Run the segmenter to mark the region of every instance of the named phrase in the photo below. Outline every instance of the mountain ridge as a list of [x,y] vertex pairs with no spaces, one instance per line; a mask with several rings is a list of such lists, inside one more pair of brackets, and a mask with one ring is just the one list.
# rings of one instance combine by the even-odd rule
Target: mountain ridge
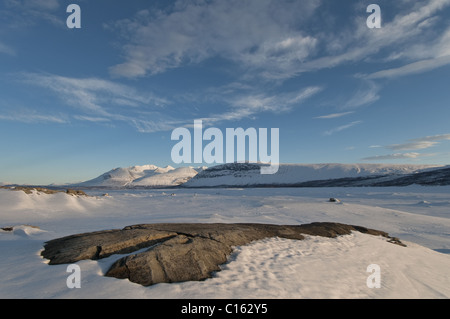
[[261,163],[229,163],[206,167],[177,167],[167,166],[163,168],[153,165],[132,166],[125,168],[115,168],[91,180],[70,185],[74,187],[135,188],[161,188],[172,187],[195,188],[224,187],[318,187],[381,186],[404,186],[416,183],[424,183],[428,185],[450,185],[450,166],[438,165],[396,164],[345,164],[333,163],[311,164],[280,164],[277,174],[260,174]]

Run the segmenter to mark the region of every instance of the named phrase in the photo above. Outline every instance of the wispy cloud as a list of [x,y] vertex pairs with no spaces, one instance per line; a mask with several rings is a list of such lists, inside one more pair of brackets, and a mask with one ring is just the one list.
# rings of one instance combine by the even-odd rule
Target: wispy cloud
[[[416,39],[408,45],[408,50],[398,51],[391,52],[390,61],[403,60],[407,61],[399,66],[382,70],[366,75],[366,79],[375,79],[392,78],[422,73],[450,64],[450,27],[447,26],[444,30],[436,35],[434,30],[440,28],[435,24],[440,20],[439,13],[442,9],[450,5],[450,1],[446,0],[434,0],[421,7],[417,5],[418,9],[403,17],[397,19],[397,23],[393,23],[393,27],[397,28],[403,28],[407,26],[415,26],[413,30],[407,32]],[[406,23],[403,27],[398,23]]]
[[332,119],[337,118],[348,115],[354,113],[353,111],[351,111],[347,112],[335,113],[319,116],[313,118],[315,119]]
[[225,121],[238,120],[255,116],[260,113],[268,112],[276,114],[287,112],[291,110],[313,96],[320,92],[323,88],[315,86],[311,86],[303,89],[297,92],[286,93],[282,94],[270,95],[262,93],[252,93],[242,94],[234,98],[223,97],[228,100],[231,110],[229,111],[209,116],[202,119],[203,120],[210,123]]
[[64,124],[69,122],[67,115],[62,115],[38,114],[36,111],[27,109],[28,110],[17,111],[11,112],[8,114],[0,114],[0,120],[12,121],[26,123],[53,123]]
[[84,121],[100,123],[111,122],[111,119],[104,117],[97,117],[81,115],[74,115],[73,118],[77,120]]
[[[276,80],[288,79],[307,72],[332,68],[348,63],[371,61],[396,61],[403,64],[395,68],[378,71],[365,75],[365,79],[377,79],[420,72],[448,64],[450,52],[450,28],[436,35],[436,27],[442,28],[442,11],[450,5],[450,0],[430,0],[402,5],[402,12],[389,20],[383,20],[382,29],[368,30],[365,20],[367,16],[361,5],[354,5],[355,15],[342,25],[335,25],[329,21],[323,24],[323,29],[318,31],[310,27],[318,22],[318,11],[323,9],[323,14],[331,15],[319,0],[307,1],[269,0],[250,0],[245,2],[245,7],[240,0],[187,2],[180,0],[160,11],[141,10],[133,17],[105,25],[105,28],[122,34],[124,62],[110,67],[111,74],[121,77],[137,77],[161,73],[173,68],[198,63],[212,57],[220,57],[236,63],[244,71],[243,76]],[[373,102],[379,98],[376,86],[356,94],[346,107],[355,107]],[[401,4],[389,4],[396,7]]]
[[59,96],[69,104],[100,114],[107,115],[106,105],[131,106],[149,105],[156,106],[162,106],[169,103],[165,99],[157,97],[151,93],[142,93],[129,86],[98,78],[75,78],[49,74],[25,73],[20,75],[21,80],[29,84],[42,87],[51,90]]
[[422,60],[405,65],[400,67],[379,71],[371,74],[366,77],[368,79],[372,79],[391,78],[398,77],[426,72],[446,65],[450,64],[450,55],[446,55],[448,56],[444,56],[431,59]]
[[425,154],[414,152],[410,152],[408,153],[397,153],[385,155],[379,155],[367,157],[362,159],[364,161],[374,161],[389,160],[410,159],[415,159],[421,157],[428,157],[436,155],[434,154]]
[[359,89],[354,93],[352,97],[343,104],[341,108],[344,109],[352,109],[356,108],[372,103],[376,101],[380,98],[379,93],[380,89],[379,85],[378,85],[371,81],[363,81],[363,87]]
[[401,144],[394,144],[387,146],[388,149],[395,150],[414,150],[425,149],[433,146],[437,144],[439,142],[427,141],[415,141],[417,142],[413,142]]
[[386,146],[386,148],[394,150],[416,150],[429,148],[436,145],[441,141],[446,140],[450,140],[450,134],[439,134],[441,135],[428,136],[409,140],[407,143],[397,144],[393,144]]
[[246,1],[244,6],[241,0],[193,2],[176,1],[170,11],[160,12],[140,11],[131,19],[126,19],[105,27],[114,30],[119,30],[127,42],[124,46],[125,62],[111,67],[111,73],[118,76],[135,77],[151,74],[155,74],[190,63],[197,63],[214,56],[221,56],[260,73],[276,77],[292,71],[298,62],[308,58],[316,50],[317,39],[296,28],[301,20],[310,17],[321,2],[317,0],[303,1],[270,0],[266,1],[254,0]]
[[[383,148],[392,150],[397,151],[409,151],[426,149],[438,145],[442,141],[446,140],[450,140],[450,134],[440,134],[436,135],[428,136],[408,140],[406,143],[398,144],[391,144],[386,146],[374,145],[370,146],[370,148]],[[368,161],[388,160],[403,159],[415,159],[421,157],[429,157],[436,156],[436,153],[424,153],[412,152],[402,153],[397,153],[385,155],[377,155],[364,158],[361,160]]]
[[317,86],[306,87],[296,92],[277,94],[258,93],[256,89],[249,87],[230,88],[226,93],[216,91],[208,94],[217,95],[211,98],[225,103],[226,111],[206,116],[197,116],[193,118],[187,118],[185,114],[175,111],[171,112],[168,106],[175,102],[157,96],[150,92],[140,92],[132,87],[108,80],[97,78],[78,78],[66,77],[52,74],[30,73],[23,73],[18,76],[19,81],[34,86],[43,88],[51,92],[62,101],[64,105],[71,107],[70,116],[73,120],[102,124],[114,125],[115,122],[125,122],[134,127],[140,132],[167,131],[186,124],[196,119],[203,119],[208,124],[224,121],[233,121],[255,117],[262,113],[271,113],[276,114],[288,112],[322,90],[322,88]]
[[16,54],[15,50],[12,47],[5,44],[1,42],[0,43],[0,53],[6,54],[11,56],[15,56]]
[[439,134],[437,135],[429,136],[413,139],[413,141],[435,141],[450,140],[450,134]]
[[[169,70],[199,63],[208,59],[218,57],[232,63],[239,71],[232,83],[281,83],[286,80],[312,72],[321,71],[351,63],[370,63],[372,68],[388,60],[399,64],[395,69],[374,71],[370,74],[353,74],[360,83],[338,107],[336,113],[315,117],[319,119],[331,119],[345,116],[355,109],[378,101],[381,97],[382,79],[401,74],[411,74],[447,64],[446,55],[450,55],[449,33],[442,24],[442,10],[450,6],[450,0],[429,0],[403,6],[399,14],[383,21],[382,29],[372,30],[367,28],[365,7],[350,6],[358,13],[341,25],[332,24],[331,20],[324,24],[320,31],[313,27],[318,23],[317,17],[331,14],[321,1],[255,0],[246,1],[244,6],[240,0],[187,2],[178,0],[160,11],[140,10],[133,17],[103,25],[107,29],[120,35],[121,49],[123,60],[109,69],[111,75],[118,77],[136,78],[160,74]],[[245,94],[236,94],[231,98],[224,95],[221,103],[227,103],[225,111],[199,115],[206,121],[213,122],[251,118],[262,112],[281,112],[292,109],[295,104],[286,94],[272,94],[261,89]],[[325,131],[323,135],[331,135],[361,123],[360,120]],[[436,26],[443,30],[442,34],[434,31]],[[317,15],[319,10],[323,10],[321,15]],[[399,3],[390,5],[400,7]]]
[[[73,118],[77,120],[101,123],[122,121],[130,124],[140,131],[145,132],[166,128],[170,125],[168,123],[176,122],[163,112],[164,107],[170,103],[165,99],[148,92],[142,93],[131,87],[110,81],[97,78],[76,78],[66,77],[50,74],[23,73],[18,76],[19,80],[26,84],[44,88],[52,92],[66,105],[72,108],[71,113]],[[166,123],[165,125],[159,124],[162,122]]]
[[436,24],[440,21],[445,21],[440,13],[450,5],[450,0],[431,0],[429,1],[419,1],[415,3],[402,4],[402,13],[395,16],[389,21],[384,20],[381,28],[373,32],[367,28],[362,15],[356,15],[352,26],[342,31],[332,32],[321,38],[322,42],[326,42],[325,46],[331,54],[322,56],[306,61],[301,66],[299,72],[335,67],[350,62],[358,62],[372,59],[379,61],[388,59],[404,64],[402,66],[388,70],[382,70],[366,76],[365,79],[377,79],[426,71],[449,63],[445,56],[450,55],[448,42],[450,27],[436,39]]
[[362,123],[362,121],[353,121],[353,122],[340,126],[337,127],[330,130],[325,131],[323,134],[327,136],[329,136],[339,132],[350,128],[354,126]]
[[59,27],[65,27],[65,16],[61,14],[60,2],[57,0],[4,0],[5,8],[0,14],[8,28],[15,28],[32,27],[43,21]]

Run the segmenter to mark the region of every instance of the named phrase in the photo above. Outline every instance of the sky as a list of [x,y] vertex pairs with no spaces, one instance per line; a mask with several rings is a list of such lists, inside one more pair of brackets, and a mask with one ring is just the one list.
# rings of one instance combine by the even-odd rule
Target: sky
[[[200,166],[205,163],[174,163],[170,152],[178,141],[171,139],[172,131],[181,127],[192,129],[195,120],[202,120],[203,128],[217,128],[223,132],[228,128],[279,128],[279,163],[345,163],[450,164],[450,0],[346,1],[318,0],[199,0],[187,1],[134,0],[126,1],[96,0],[3,0],[0,5],[0,182],[38,184],[65,183],[89,180],[113,168],[149,164],[160,166]],[[72,16],[76,12],[67,9],[70,4],[78,4],[80,16]],[[379,6],[379,16],[367,8],[371,3]],[[368,21],[380,21],[380,28],[369,27]],[[71,28],[71,22],[80,22],[79,28]]]

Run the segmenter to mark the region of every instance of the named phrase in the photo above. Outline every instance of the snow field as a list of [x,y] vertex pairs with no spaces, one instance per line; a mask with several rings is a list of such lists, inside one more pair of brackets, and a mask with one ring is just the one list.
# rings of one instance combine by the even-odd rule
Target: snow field
[[[448,204],[449,187],[407,187],[403,188],[263,189],[129,190],[108,191],[109,197],[100,196],[106,191],[91,192],[92,197],[78,197],[65,194],[27,194],[17,191],[0,190],[0,227],[15,226],[13,231],[0,231],[0,272],[0,298],[285,298],[450,298],[450,255],[432,250],[447,251],[450,247]],[[347,223],[383,230],[405,242],[407,248],[389,243],[383,238],[357,233],[336,238],[309,237],[301,241],[273,238],[258,241],[242,247],[236,247],[228,262],[210,279],[200,282],[189,282],[143,287],[125,280],[104,277],[103,274],[119,255],[96,261],[81,261],[77,263],[81,269],[81,289],[69,289],[66,284],[68,276],[67,265],[49,266],[39,254],[47,240],[76,233],[121,227],[139,223],[178,222],[253,222],[283,224],[300,224],[314,221],[331,221]],[[380,265],[381,288],[369,288],[365,281],[372,274],[366,271],[369,264]],[[340,203],[327,202],[329,197],[340,198]]]

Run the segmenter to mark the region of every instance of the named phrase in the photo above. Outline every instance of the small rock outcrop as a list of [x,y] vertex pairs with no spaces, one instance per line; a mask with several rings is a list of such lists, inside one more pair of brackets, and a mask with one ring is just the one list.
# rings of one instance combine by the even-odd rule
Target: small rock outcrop
[[68,189],[64,190],[60,189],[51,189],[42,187],[32,186],[0,186],[0,189],[7,189],[17,191],[22,191],[26,193],[27,194],[31,194],[35,192],[39,194],[41,193],[48,194],[64,193],[75,196],[88,196],[84,191],[76,189]]
[[74,235],[52,240],[46,243],[41,254],[44,258],[49,259],[49,265],[71,263],[86,259],[100,259],[116,254],[128,254],[147,247],[145,251],[125,256],[113,263],[104,275],[127,280],[146,286],[155,284],[208,279],[214,271],[220,271],[220,265],[226,262],[234,246],[244,245],[256,240],[273,237],[302,240],[305,235],[332,237],[349,234],[354,231],[385,237],[392,243],[403,245],[397,238],[390,237],[387,233],[363,227],[336,223],[314,223],[301,225],[241,224],[196,224],[170,223],[166,224],[144,224],[129,226],[122,229],[108,230]]
[[334,197],[330,198],[329,197],[329,202],[335,202],[340,203],[340,200],[336,198],[332,198]]

